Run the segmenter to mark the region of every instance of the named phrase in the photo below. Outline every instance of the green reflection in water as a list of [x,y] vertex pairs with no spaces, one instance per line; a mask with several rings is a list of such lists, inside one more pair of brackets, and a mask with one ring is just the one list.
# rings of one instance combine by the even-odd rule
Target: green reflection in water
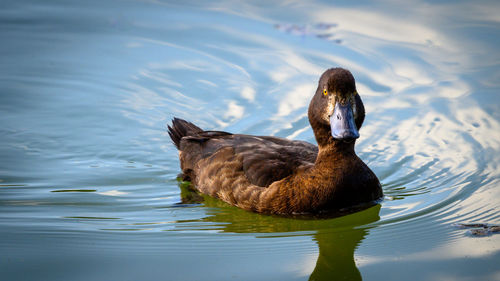
[[310,235],[317,244],[319,249],[319,253],[315,267],[308,280],[363,280],[355,263],[354,253],[360,243],[369,232],[370,224],[379,220],[380,204],[364,210],[344,216],[332,218],[296,217],[292,218],[257,214],[234,207],[219,200],[205,195],[198,194],[188,182],[179,182],[182,204],[188,204],[201,203],[210,208],[207,217],[200,219],[204,222],[217,223],[220,232],[237,233],[255,233],[257,238],[285,237],[303,235]]

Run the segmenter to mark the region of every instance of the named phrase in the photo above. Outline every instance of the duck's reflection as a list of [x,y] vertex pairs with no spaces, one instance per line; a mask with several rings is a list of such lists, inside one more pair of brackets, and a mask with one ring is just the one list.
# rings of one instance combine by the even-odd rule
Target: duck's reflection
[[308,280],[363,280],[355,263],[354,254],[357,247],[370,230],[366,225],[379,220],[380,205],[376,205],[370,208],[351,214],[335,218],[287,218],[255,214],[230,206],[223,202],[213,198],[197,194],[187,182],[180,183],[182,203],[186,204],[203,202],[206,207],[218,207],[209,210],[208,216],[201,221],[224,223],[222,231],[233,233],[280,233],[280,237],[284,232],[313,232],[312,236],[318,245],[319,253],[315,267]]

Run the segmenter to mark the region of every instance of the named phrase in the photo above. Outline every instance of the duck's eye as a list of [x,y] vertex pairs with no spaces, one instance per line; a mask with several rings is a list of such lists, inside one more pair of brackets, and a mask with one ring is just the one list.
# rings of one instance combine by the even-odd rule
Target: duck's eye
[[325,89],[324,88],[323,93],[326,97],[328,94],[327,90]]

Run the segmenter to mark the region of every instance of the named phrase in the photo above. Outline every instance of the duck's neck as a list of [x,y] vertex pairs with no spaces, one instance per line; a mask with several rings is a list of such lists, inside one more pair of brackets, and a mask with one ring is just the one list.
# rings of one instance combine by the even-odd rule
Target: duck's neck
[[315,162],[315,166],[318,167],[326,166],[327,167],[332,167],[332,162],[337,162],[344,158],[348,157],[353,157],[355,154],[354,148],[355,144],[355,141],[349,142],[337,141],[333,141],[326,145],[320,145],[318,154]]

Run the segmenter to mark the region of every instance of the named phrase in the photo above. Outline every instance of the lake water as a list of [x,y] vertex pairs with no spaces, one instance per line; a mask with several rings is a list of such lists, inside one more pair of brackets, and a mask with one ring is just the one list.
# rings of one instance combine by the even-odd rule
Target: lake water
[[[276,1],[213,1],[209,2],[183,1],[44,1],[3,1],[0,8],[0,280],[500,280],[500,234],[476,235],[470,229],[458,228],[456,223],[500,224],[500,3],[496,1],[381,2],[377,3]],[[293,219],[248,213],[208,197],[201,203],[181,199],[178,154],[166,133],[166,125],[173,116],[190,120],[206,129],[284,137],[315,142],[305,113],[321,72],[334,66],[348,67],[356,78],[358,90],[365,103],[367,117],[355,150],[380,178],[386,198],[380,205],[358,213],[334,219]]]

